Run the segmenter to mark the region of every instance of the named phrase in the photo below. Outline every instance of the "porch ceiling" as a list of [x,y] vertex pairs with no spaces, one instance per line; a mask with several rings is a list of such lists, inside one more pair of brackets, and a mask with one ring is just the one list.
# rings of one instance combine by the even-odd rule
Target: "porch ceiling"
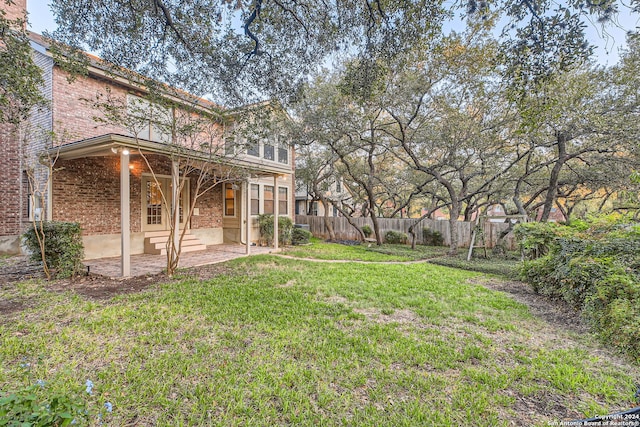
[[[169,156],[187,157],[204,162],[211,160],[205,153],[184,148],[178,153],[173,145],[138,139],[128,136],[116,134],[107,134],[48,149],[48,154],[59,159],[67,160],[100,156],[112,156],[117,155],[117,149],[128,148],[132,154],[159,154]],[[256,175],[289,174],[294,172],[290,165],[274,165],[263,162],[248,161],[241,158],[229,158],[219,162],[221,166],[238,167],[247,170]]]

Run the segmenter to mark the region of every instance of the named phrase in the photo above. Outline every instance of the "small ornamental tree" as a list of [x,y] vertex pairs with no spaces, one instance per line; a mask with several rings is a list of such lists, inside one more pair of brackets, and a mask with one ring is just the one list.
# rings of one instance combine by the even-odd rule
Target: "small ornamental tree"
[[[229,136],[228,123],[231,119],[215,108],[202,108],[198,106],[199,98],[185,96],[166,87],[157,88],[153,81],[147,81],[145,86],[149,92],[145,96],[125,98],[114,96],[108,88],[93,100],[85,99],[100,115],[95,115],[94,120],[99,123],[120,126],[133,136],[139,148],[133,152],[140,155],[152,176],[164,205],[170,207],[169,234],[166,245],[167,262],[166,267],[167,275],[172,276],[178,267],[181,253],[182,241],[186,233],[187,227],[178,228],[179,222],[190,223],[198,200],[207,193],[226,182],[234,182],[245,179],[246,171],[234,165],[234,158],[243,151],[234,144],[233,150],[227,150],[224,138]],[[167,193],[160,184],[157,172],[140,146],[143,130],[151,124],[162,136],[163,140],[162,144],[171,163],[177,182],[176,188],[171,188],[172,194]],[[179,202],[187,187],[191,183],[189,208],[180,214]],[[183,219],[178,221],[181,214]]]
[[[61,137],[50,131],[34,128],[28,124],[24,123],[20,125],[22,139],[21,143],[25,154],[22,163],[28,184],[29,216],[32,228],[29,232],[34,244],[31,248],[33,258],[42,263],[43,271],[48,281],[53,277],[50,270],[51,262],[46,258],[50,253],[48,236],[51,232],[49,226],[45,231],[45,220],[50,217],[47,207],[53,174],[56,170],[56,163],[58,159],[58,151],[50,152],[42,149],[46,146],[60,146],[60,140],[66,137],[64,131]],[[29,146],[29,142],[34,140],[42,141],[40,147],[35,148]],[[39,152],[36,150],[44,150]]]

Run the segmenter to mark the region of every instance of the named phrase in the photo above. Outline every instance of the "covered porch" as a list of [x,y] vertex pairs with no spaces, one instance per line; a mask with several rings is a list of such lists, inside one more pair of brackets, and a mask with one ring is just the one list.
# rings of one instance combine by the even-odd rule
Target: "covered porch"
[[[89,272],[112,277],[124,277],[158,273],[167,267],[166,255],[151,255],[163,252],[171,229],[175,230],[173,244],[181,247],[180,268],[224,261],[262,249],[251,245],[258,237],[250,192],[254,181],[267,179],[274,190],[279,188],[279,177],[291,172],[291,166],[246,161],[241,157],[221,158],[183,149],[177,151],[167,144],[138,140],[127,136],[110,134],[52,148],[51,152],[63,163],[52,185],[54,219],[81,222]],[[223,188],[219,183],[196,203],[194,191],[189,191],[196,179],[181,171],[180,160],[185,158],[192,162],[196,171],[210,164],[221,170],[223,175],[235,169],[242,173]],[[272,201],[274,217],[279,216],[278,203]],[[185,248],[187,242],[193,239],[198,243],[194,248]],[[180,242],[179,237],[183,229],[188,235]],[[191,253],[186,249],[197,249],[198,253]],[[277,239],[272,250],[278,250]],[[277,220],[273,231],[277,236]],[[192,205],[193,216],[188,214]],[[153,238],[162,242],[152,242]]]
[[[247,256],[246,248],[244,245],[229,243],[215,245],[209,245],[206,250],[186,253],[182,254],[180,258],[180,268],[186,268],[219,263],[242,257]],[[166,267],[166,255],[139,254],[135,254],[130,256],[130,276],[154,275],[162,272]],[[121,264],[121,256],[114,257],[85,260],[84,265],[88,267],[90,273],[104,276],[114,278],[122,276]],[[255,246],[251,248],[251,254],[266,254],[274,252],[274,247],[265,247]]]

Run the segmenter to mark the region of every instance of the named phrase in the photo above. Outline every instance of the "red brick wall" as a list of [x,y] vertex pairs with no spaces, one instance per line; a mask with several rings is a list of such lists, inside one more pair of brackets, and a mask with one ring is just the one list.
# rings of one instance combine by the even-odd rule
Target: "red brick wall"
[[[223,201],[222,200],[222,183],[199,197],[195,207],[199,208],[199,215],[191,217],[191,225],[193,229],[204,228],[217,228],[222,227]],[[191,186],[191,195],[193,200],[196,186],[194,181],[192,181]]]
[[19,138],[13,131],[15,127],[4,124],[0,124],[0,232],[0,236],[8,236],[21,234],[21,217],[22,210],[20,204],[21,176],[20,171],[20,161]]
[[[84,235],[109,234],[120,233],[120,166],[119,157],[115,155],[107,157],[95,157],[64,161],[60,161],[56,166],[62,168],[54,173],[53,186],[53,219],[63,221],[77,221],[81,223]],[[140,232],[142,217],[142,191],[141,186],[143,174],[150,173],[145,161],[139,156],[132,155],[130,161],[131,166],[130,187],[131,232]],[[191,227],[195,229],[221,227],[222,223],[222,194],[220,188],[215,188],[201,197],[195,206],[200,208],[200,215],[192,217]],[[170,175],[170,164],[169,159],[156,155],[147,157],[151,166],[157,175]],[[192,197],[195,190],[195,182],[191,183]]]
[[81,223],[84,235],[120,233],[119,159],[116,155],[112,157],[99,157],[65,161],[60,161],[55,165],[61,169],[53,173],[53,219],[57,221],[76,221]]
[[59,139],[59,143],[63,144],[109,133],[126,134],[126,130],[119,126],[108,125],[97,123],[93,119],[100,114],[91,106],[91,102],[95,100],[98,93],[105,94],[105,87],[110,87],[112,97],[125,99],[127,91],[121,87],[116,86],[98,78],[79,76],[73,83],[68,82],[66,73],[54,66],[53,75],[53,129]]
[[26,0],[13,0],[13,4],[9,5],[3,0],[0,4],[3,9],[5,10],[6,14],[6,19],[10,20],[14,20],[19,18],[24,20],[26,9],[27,9],[26,4]]

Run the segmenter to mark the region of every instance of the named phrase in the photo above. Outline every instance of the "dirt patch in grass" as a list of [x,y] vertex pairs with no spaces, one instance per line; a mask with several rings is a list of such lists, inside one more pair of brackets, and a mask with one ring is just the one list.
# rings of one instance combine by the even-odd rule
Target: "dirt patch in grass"
[[64,280],[53,281],[47,288],[53,291],[72,291],[87,298],[99,300],[108,299],[117,295],[135,293],[140,292],[156,284],[165,282],[169,280],[164,274],[156,274],[158,275],[139,276],[122,279],[115,279],[97,275],[93,275]]
[[[167,277],[161,273],[157,275],[140,276],[123,279],[114,279],[98,275],[80,276],[70,279],[64,279],[56,280],[46,283],[45,287],[49,290],[58,292],[71,290],[79,294],[92,299],[107,299],[118,295],[141,291],[155,284],[167,281]],[[26,256],[16,256],[2,260],[0,267],[0,282],[2,289],[10,289],[17,283],[29,280],[44,280],[44,275],[39,264],[31,262]],[[20,298],[13,298],[8,300],[0,301],[0,315],[9,315],[23,310],[29,307],[28,301]]]
[[[208,280],[213,279],[221,275],[230,276],[237,274],[237,270],[231,267],[224,263],[216,264],[207,265],[181,270],[180,273],[188,277],[192,277],[201,280]],[[247,275],[251,272],[246,272]]]
[[3,316],[8,316],[26,309],[28,303],[23,299],[10,299],[6,300],[0,300],[0,314]]
[[[48,290],[54,292],[62,292],[71,291],[91,300],[106,300],[119,295],[136,293],[144,291],[153,286],[173,280],[162,274],[139,276],[121,279],[97,275],[81,276],[70,279],[63,279],[46,282],[44,286]],[[15,284],[29,280],[45,280],[39,265],[30,262],[26,256],[17,256],[4,259],[0,265],[0,289],[8,290],[15,286]],[[199,280],[208,280],[218,276],[235,274],[235,270],[222,264],[216,264],[182,270],[178,273],[179,277],[193,277]],[[28,299],[17,297],[0,300],[0,322],[8,320],[33,305]]]
[[13,256],[0,260],[0,285],[4,287],[11,283],[24,281],[34,279],[44,278],[44,274],[40,265],[29,260],[28,256]]

